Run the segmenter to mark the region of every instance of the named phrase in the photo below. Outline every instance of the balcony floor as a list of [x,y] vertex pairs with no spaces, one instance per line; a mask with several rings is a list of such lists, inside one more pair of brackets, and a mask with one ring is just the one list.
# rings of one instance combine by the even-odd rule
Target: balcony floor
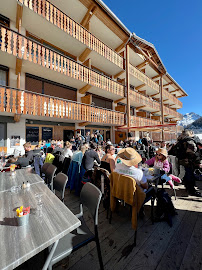
[[[149,270],[173,269],[186,270],[193,269],[202,270],[202,253],[201,249],[202,243],[202,199],[187,195],[183,185],[176,186],[177,200],[172,197],[175,206],[177,210],[178,215],[173,218],[173,225],[171,229],[166,222],[162,222],[151,224],[150,213],[150,208],[149,203],[145,208],[145,219],[138,219],[138,224],[137,243],[136,247],[132,247],[134,232],[131,227],[130,212],[127,206],[124,212],[120,205],[119,215],[113,213],[112,224],[109,224],[106,218],[106,212],[101,204],[99,215],[99,235],[104,265],[105,270],[112,269],[120,270],[125,269],[130,270],[134,269]],[[57,264],[53,269],[58,270],[70,269],[73,270],[99,269],[97,254],[95,243],[92,243],[87,246],[82,248],[73,254],[68,258]],[[79,213],[79,199],[67,189],[65,199],[65,203],[74,214]],[[89,227],[93,228],[92,224],[87,213],[85,212]],[[166,185],[166,190],[173,196],[172,190]],[[198,187],[202,190],[202,182],[197,182]],[[35,270],[40,269],[35,264]],[[32,269],[27,266],[26,270]]]

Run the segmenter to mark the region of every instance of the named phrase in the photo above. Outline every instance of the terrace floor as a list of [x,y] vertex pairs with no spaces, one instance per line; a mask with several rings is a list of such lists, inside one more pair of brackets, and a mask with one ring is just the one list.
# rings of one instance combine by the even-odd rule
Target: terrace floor
[[[99,235],[104,265],[104,269],[109,270],[120,270],[124,269],[131,270],[135,269],[142,270],[162,270],[170,269],[187,270],[191,269],[198,270],[202,270],[202,198],[198,198],[193,196],[188,196],[183,185],[176,186],[177,200],[172,196],[173,202],[177,210],[178,215],[173,217],[173,225],[171,228],[166,221],[157,222],[152,225],[150,217],[150,205],[145,205],[145,218],[138,218],[137,246],[133,246],[134,231],[131,227],[131,216],[128,208],[121,206],[118,214],[113,214],[111,225],[106,218],[106,212],[101,204],[99,212]],[[65,259],[52,268],[58,270],[70,269],[71,270],[95,270],[99,269],[99,265],[95,243],[92,242],[71,255],[69,258]],[[65,199],[65,203],[71,211],[75,214],[79,212],[79,199],[67,189]],[[85,214],[89,227],[93,228],[93,224],[87,212]],[[40,269],[33,261],[31,269]],[[197,185],[202,192],[202,182],[197,182]],[[166,190],[173,196],[172,190],[167,186]],[[24,269],[28,270],[28,266]]]

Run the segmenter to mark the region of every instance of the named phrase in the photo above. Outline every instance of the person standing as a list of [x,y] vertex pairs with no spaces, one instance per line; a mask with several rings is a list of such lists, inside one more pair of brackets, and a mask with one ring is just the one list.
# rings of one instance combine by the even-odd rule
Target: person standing
[[170,149],[169,154],[177,157],[179,165],[180,165],[184,166],[185,170],[185,174],[183,178],[183,181],[186,188],[189,194],[194,196],[201,197],[201,193],[195,189],[195,180],[196,180],[194,172],[195,169],[201,169],[202,167],[202,162],[201,157],[199,153],[199,150],[195,141],[193,132],[189,130],[184,130],[180,136],[179,136],[176,144]]

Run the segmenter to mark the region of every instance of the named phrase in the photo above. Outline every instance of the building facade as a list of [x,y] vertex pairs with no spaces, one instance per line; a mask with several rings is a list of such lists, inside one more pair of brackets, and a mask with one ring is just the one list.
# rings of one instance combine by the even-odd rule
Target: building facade
[[30,141],[34,144],[46,139],[68,140],[77,132],[83,134],[87,131],[93,132],[98,129],[103,135],[105,140],[109,138],[117,143],[129,135],[138,139],[144,131],[148,131],[154,140],[173,140],[176,136],[176,122],[183,117],[176,110],[182,108],[182,103],[178,98],[188,95],[167,72],[153,44],[142,39],[129,31],[101,0],[2,0],[0,5],[0,147],[11,153],[16,147],[21,151],[24,141]]

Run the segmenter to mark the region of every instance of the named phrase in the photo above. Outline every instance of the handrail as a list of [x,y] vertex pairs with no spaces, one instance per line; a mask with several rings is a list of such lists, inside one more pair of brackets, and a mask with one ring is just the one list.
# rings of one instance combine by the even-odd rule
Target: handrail
[[[131,116],[131,126],[133,125],[137,126],[141,126],[139,127],[146,125],[160,125],[161,123],[161,122],[156,120],[145,118],[138,116]],[[134,123],[136,124],[133,124]]]
[[136,92],[132,90],[130,90],[130,94],[131,100],[138,102],[139,104],[143,104],[143,105],[147,106],[156,110],[160,110],[160,103],[154,100],[151,100],[150,97],[147,97],[140,93]]
[[[19,91],[23,91],[27,93],[35,94],[46,97],[51,98],[57,98],[58,100],[67,101],[78,104],[90,106],[95,108],[109,110],[107,111],[118,112],[115,110],[110,109],[97,106],[89,104],[84,103],[77,101],[66,99],[54,96],[44,94],[36,92],[31,91],[29,90],[16,88],[14,87],[3,85],[0,84],[0,88],[5,88],[6,90],[6,88]],[[123,112],[119,112],[119,113],[124,114]]]
[[3,51],[16,56],[21,59],[27,60],[34,63],[55,71],[57,71],[63,74],[73,78],[84,82],[88,84],[105,90],[124,97],[124,86],[108,77],[97,72],[59,53],[54,50],[47,47],[38,42],[31,39],[23,35],[0,24],[0,32],[1,36],[0,45],[0,49]]
[[88,47],[123,69],[124,67],[124,60],[122,56],[121,56],[111,48],[99,39],[92,34],[86,29],[81,25],[75,21],[54,5],[47,0],[43,1],[44,0],[17,0],[21,5],[25,5],[28,8],[32,10],[39,15],[43,17],[48,21],[55,25],[62,30],[66,32],[74,38],[75,38],[84,44]]
[[178,98],[174,96],[165,89],[163,89],[163,97],[165,97],[172,101],[175,105],[176,103],[181,109],[182,107],[182,103],[179,99],[178,101]]
[[159,85],[145,74],[143,73],[131,64],[129,66],[129,70],[130,74],[137,78],[138,79],[142,82],[149,86],[151,88],[159,93],[160,89],[159,91]]
[[183,118],[182,114],[181,114],[178,112],[172,109],[167,107],[167,106],[164,105],[163,108],[164,114],[168,114],[173,116],[181,120]]
[[58,118],[67,119],[75,121],[80,121],[87,122],[108,124],[117,125],[123,125],[124,123],[125,114],[117,111],[101,108],[86,104],[64,99],[50,96],[33,92],[13,88],[3,86],[5,87],[0,87],[0,112],[38,116],[54,117]]

